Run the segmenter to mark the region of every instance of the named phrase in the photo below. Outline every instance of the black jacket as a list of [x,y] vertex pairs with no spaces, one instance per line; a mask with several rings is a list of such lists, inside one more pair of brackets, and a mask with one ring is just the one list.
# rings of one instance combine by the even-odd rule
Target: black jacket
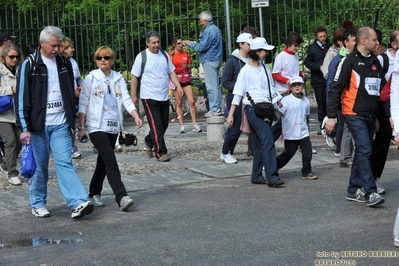
[[[378,89],[380,90],[385,83],[384,70],[376,56],[372,52],[369,57],[365,57],[355,48],[350,54],[343,58],[338,66],[336,74],[330,90],[328,96],[329,103],[327,107],[327,116],[330,118],[335,118],[337,114],[336,111],[342,101],[342,115],[353,115],[369,117],[374,117],[378,114],[380,100]],[[366,78],[370,79],[379,80],[379,83],[367,86],[372,93],[370,94],[366,88]]]
[[317,43],[316,39],[308,48],[306,52],[307,55],[304,61],[305,66],[309,69],[311,70],[311,85],[313,88],[320,87],[325,87],[326,85],[326,80],[323,75],[323,74],[320,69],[323,63],[326,54],[328,50],[331,46],[332,44],[328,41],[326,41],[326,49],[323,50]]
[[[47,104],[48,77],[47,72],[47,67],[43,62],[39,47],[37,51],[34,55],[34,62],[32,66],[27,57],[22,64],[17,75],[17,90],[15,100],[15,105],[16,123],[22,132],[27,132],[42,133],[45,129],[45,124]],[[75,129],[75,110],[76,100],[74,88],[74,82],[72,66],[69,60],[60,54],[57,54],[56,58],[59,80],[66,118],[70,128]]]

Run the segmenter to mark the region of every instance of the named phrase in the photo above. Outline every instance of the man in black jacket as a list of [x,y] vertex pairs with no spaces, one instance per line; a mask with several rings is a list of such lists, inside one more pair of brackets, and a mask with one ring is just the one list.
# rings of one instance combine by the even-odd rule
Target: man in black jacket
[[40,46],[31,58],[26,59],[20,67],[17,79],[17,90],[15,101],[16,124],[21,130],[20,138],[23,145],[32,145],[37,166],[35,172],[30,181],[30,204],[32,208],[32,215],[42,218],[49,217],[51,213],[46,209],[47,197],[48,167],[50,151],[54,159],[59,186],[68,206],[72,211],[71,219],[77,219],[91,213],[94,208],[93,204],[87,200],[87,194],[82,183],[76,173],[76,169],[72,162],[72,157],[70,152],[71,142],[70,132],[75,128],[75,95],[71,62],[59,53],[59,49],[63,34],[60,28],[52,26],[46,26],[40,34]]
[[[366,202],[368,207],[384,203],[385,200],[378,194],[375,181],[372,170],[371,163],[372,144],[375,130],[376,118],[379,109],[380,93],[381,86],[385,81],[383,68],[377,58],[373,53],[374,48],[378,43],[377,36],[374,30],[368,27],[364,27],[359,29],[356,35],[356,40],[357,46],[350,54],[343,58],[337,68],[337,71],[329,93],[327,113],[328,119],[325,128],[327,133],[331,133],[335,126],[338,106],[342,104],[342,113],[356,146],[347,193],[346,199],[351,201],[360,202]],[[364,193],[359,189],[364,188]]]
[[328,50],[332,45],[327,39],[327,29],[323,26],[318,26],[315,30],[315,41],[308,47],[307,52],[307,56],[304,62],[305,66],[311,71],[311,86],[313,87],[318,107],[318,120],[320,124],[320,128],[318,134],[321,134],[321,125],[324,118],[326,114],[326,80],[323,76],[321,69],[325,56]]

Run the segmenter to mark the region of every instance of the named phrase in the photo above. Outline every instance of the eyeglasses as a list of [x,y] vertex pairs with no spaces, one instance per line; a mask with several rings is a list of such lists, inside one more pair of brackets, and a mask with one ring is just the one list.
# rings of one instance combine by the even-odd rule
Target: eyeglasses
[[290,85],[294,87],[303,85],[303,83],[294,83]]
[[102,56],[98,56],[95,58],[99,61],[103,60],[103,59],[107,61],[111,59],[111,57],[110,56],[106,56],[100,57]]
[[175,44],[179,45],[183,45],[183,42],[178,42]]
[[19,54],[18,56],[14,55],[9,56],[8,54],[7,57],[9,57],[11,60],[18,59],[20,58]]

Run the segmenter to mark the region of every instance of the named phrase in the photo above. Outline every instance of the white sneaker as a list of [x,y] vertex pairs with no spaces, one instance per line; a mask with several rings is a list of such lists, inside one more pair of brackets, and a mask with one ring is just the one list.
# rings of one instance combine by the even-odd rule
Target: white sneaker
[[45,208],[47,207],[43,207],[36,209],[32,208],[32,215],[34,215],[36,217],[43,218],[52,216],[50,214],[50,212]]
[[89,201],[85,201],[87,202],[81,202],[77,207],[72,210],[71,218],[73,219],[77,219],[82,218],[86,215],[87,215],[93,212],[94,208],[94,205]]
[[326,137],[326,133],[325,129],[323,129],[321,130],[321,134],[325,139]]
[[196,123],[193,127],[193,131],[198,133],[202,131],[199,125],[197,124]]
[[10,184],[16,186],[21,185],[21,182],[18,176],[16,176],[9,178],[8,181]]
[[380,194],[385,194],[385,189],[380,186],[378,180],[376,179],[375,181],[377,189],[377,193]]
[[339,157],[340,157],[340,153],[334,153],[334,156]]
[[210,111],[204,114],[204,115],[206,118],[214,116],[218,116],[222,115],[222,111],[221,113],[220,109],[215,110],[217,111]]
[[238,162],[237,161],[230,153],[229,151],[229,153],[225,155],[226,154],[221,153],[220,158],[220,159],[226,163],[230,164],[234,164]]
[[185,133],[186,132],[185,127],[184,125],[180,127],[180,133]]
[[132,200],[129,196],[125,196],[121,199],[120,204],[120,210],[125,211],[127,211],[129,207],[131,207],[134,203],[133,198]]
[[101,195],[95,195],[91,198],[89,198],[92,202],[94,206],[99,207],[104,207],[105,205],[100,196]]
[[82,157],[80,156],[82,155],[78,152],[74,152],[73,154],[72,152],[72,158],[75,159]]
[[329,137],[326,133],[326,142],[328,146],[332,148],[336,148],[335,141],[334,142],[333,138]]
[[398,240],[395,236],[394,241],[394,245],[395,247],[399,247],[399,238]]
[[312,149],[312,154],[317,154],[317,150],[316,149]]

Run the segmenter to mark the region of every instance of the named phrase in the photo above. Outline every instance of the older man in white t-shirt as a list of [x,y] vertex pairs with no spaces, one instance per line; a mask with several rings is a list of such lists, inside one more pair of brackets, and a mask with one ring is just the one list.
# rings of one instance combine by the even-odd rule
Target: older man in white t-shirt
[[70,151],[72,145],[70,132],[75,129],[75,106],[76,102],[74,88],[72,67],[70,62],[63,56],[59,52],[60,43],[64,36],[60,28],[53,26],[46,26],[40,34],[40,46],[33,56],[32,61],[26,59],[20,67],[17,79],[17,90],[15,103],[16,123],[21,131],[20,137],[22,144],[32,146],[37,167],[34,174],[30,179],[29,188],[30,204],[32,208],[32,215],[41,218],[50,217],[50,212],[46,209],[47,199],[48,165],[51,152],[54,161],[59,188],[68,206],[72,210],[71,219],[78,219],[90,214],[94,209],[94,205],[87,198],[87,193],[82,183],[76,173],[76,169],[72,162],[72,157]]
[[[146,34],[146,43],[148,47],[145,51],[145,61],[142,57],[142,52],[137,55],[132,68],[131,97],[136,106],[138,102],[137,93],[138,78],[141,77],[140,86],[140,95],[145,111],[150,128],[149,134],[144,139],[147,150],[147,155],[152,159],[154,150],[157,159],[162,162],[170,161],[164,139],[164,135],[169,123],[169,81],[171,80],[176,87],[177,92],[182,98],[183,92],[180,83],[174,71],[174,67],[166,52],[160,50],[160,37],[157,31],[151,31]],[[145,67],[142,72],[142,64],[144,60]]]

